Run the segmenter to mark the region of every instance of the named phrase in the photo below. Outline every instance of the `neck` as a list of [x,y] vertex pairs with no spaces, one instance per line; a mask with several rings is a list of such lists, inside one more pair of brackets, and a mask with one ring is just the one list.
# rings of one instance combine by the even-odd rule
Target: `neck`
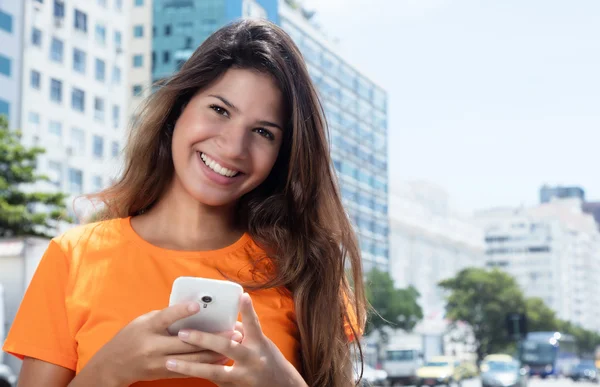
[[236,227],[234,214],[235,204],[222,207],[211,207],[198,202],[192,198],[180,187],[172,185],[163,196],[148,212],[134,218],[131,223],[136,233],[149,242],[160,247],[177,250],[205,251],[218,249],[231,245],[241,237],[244,232]]

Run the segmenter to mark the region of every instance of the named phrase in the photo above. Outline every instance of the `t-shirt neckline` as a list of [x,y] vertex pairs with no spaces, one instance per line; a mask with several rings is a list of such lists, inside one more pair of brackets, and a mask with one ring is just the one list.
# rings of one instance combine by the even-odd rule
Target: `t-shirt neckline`
[[156,253],[164,256],[179,257],[203,257],[223,255],[237,250],[245,246],[251,239],[248,233],[246,232],[235,242],[228,246],[214,250],[197,251],[181,250],[174,250],[160,247],[152,244],[144,239],[138,234],[136,232],[131,225],[131,217],[126,217],[121,219],[121,225],[124,235],[131,240],[137,245],[147,251]]

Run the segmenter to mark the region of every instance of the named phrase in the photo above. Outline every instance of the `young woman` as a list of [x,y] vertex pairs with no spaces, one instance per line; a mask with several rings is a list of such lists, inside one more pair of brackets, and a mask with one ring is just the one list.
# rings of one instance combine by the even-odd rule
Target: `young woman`
[[[78,227],[52,240],[27,291],[4,346],[4,350],[24,359],[19,385],[25,387],[134,386],[346,386],[354,384],[350,349],[364,321],[365,307],[359,248],[343,207],[331,163],[322,108],[299,51],[285,32],[269,22],[244,20],[222,28],[205,41],[179,71],[151,96],[130,135],[123,174],[118,182],[93,198],[103,202],[103,221]],[[195,331],[183,331],[171,337],[165,329],[175,321],[201,311],[196,303],[167,307],[172,282],[180,275],[232,280],[242,284],[251,295],[243,294],[239,330],[218,335]],[[353,291],[344,275],[350,266]]]

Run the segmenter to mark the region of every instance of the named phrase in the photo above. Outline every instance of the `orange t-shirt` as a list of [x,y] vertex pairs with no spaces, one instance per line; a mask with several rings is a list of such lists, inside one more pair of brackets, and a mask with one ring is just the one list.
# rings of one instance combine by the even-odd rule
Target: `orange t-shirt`
[[[216,279],[227,279],[247,283],[252,279],[252,261],[266,257],[265,253],[247,234],[231,246],[213,251],[195,252],[167,250],[150,244],[135,233],[130,224],[130,218],[123,218],[77,227],[52,240],[37,269],[16,316],[4,345],[3,350],[18,357],[32,357],[79,372],[97,351],[134,318],[154,310],[163,309],[168,306],[171,287],[177,276],[192,276]],[[300,364],[299,336],[292,297],[276,289],[268,289],[251,293],[255,309],[259,317],[264,334],[274,342],[286,358],[299,370]],[[214,386],[211,382],[199,379],[181,379],[168,381],[138,382],[135,386],[161,387]]]

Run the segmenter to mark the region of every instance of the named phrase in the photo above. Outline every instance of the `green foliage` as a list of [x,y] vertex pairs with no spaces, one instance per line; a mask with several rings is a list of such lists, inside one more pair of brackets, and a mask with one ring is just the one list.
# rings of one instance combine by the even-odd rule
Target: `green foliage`
[[368,319],[365,333],[368,334],[376,330],[385,338],[386,334],[383,328],[387,326],[394,328],[400,328],[410,332],[423,317],[422,310],[417,301],[419,294],[415,288],[411,287],[400,289],[395,288],[393,280],[388,273],[375,268],[367,274],[366,285],[366,297],[373,309],[370,313]]
[[[51,236],[51,230],[58,220],[67,220],[64,201],[66,196],[61,193],[28,192],[23,187],[41,181],[48,181],[47,177],[35,173],[37,157],[46,151],[42,148],[37,147],[27,148],[21,145],[19,132],[9,130],[7,121],[4,116],[0,116],[0,236],[21,236],[25,235],[44,236]],[[33,211],[36,205],[42,205],[52,210],[45,212]]]
[[526,311],[528,327],[528,331],[533,332],[541,332],[554,331],[558,330],[558,321],[555,312],[546,305],[542,299],[535,297],[526,299]]
[[586,330],[569,322],[558,319],[555,312],[548,307],[541,298],[529,298],[525,299],[518,285],[510,275],[498,270],[489,270],[474,268],[470,268],[462,271],[453,278],[441,282],[440,286],[450,292],[447,301],[447,317],[454,321],[464,321],[471,326],[475,339],[479,361],[487,354],[503,352],[512,353],[515,347],[508,338],[505,325],[505,318],[508,313],[526,313],[529,332],[544,331],[559,331],[575,337],[581,355],[590,355],[600,344],[600,334]]
[[480,361],[486,354],[501,352],[507,349],[509,345],[505,329],[505,319],[508,312],[525,312],[525,303],[522,293],[514,279],[504,272],[497,270],[488,271],[483,269],[469,268],[458,273],[456,277],[441,282],[440,286],[450,292],[447,301],[447,317],[454,321],[464,321],[470,325],[474,335],[477,355]]

